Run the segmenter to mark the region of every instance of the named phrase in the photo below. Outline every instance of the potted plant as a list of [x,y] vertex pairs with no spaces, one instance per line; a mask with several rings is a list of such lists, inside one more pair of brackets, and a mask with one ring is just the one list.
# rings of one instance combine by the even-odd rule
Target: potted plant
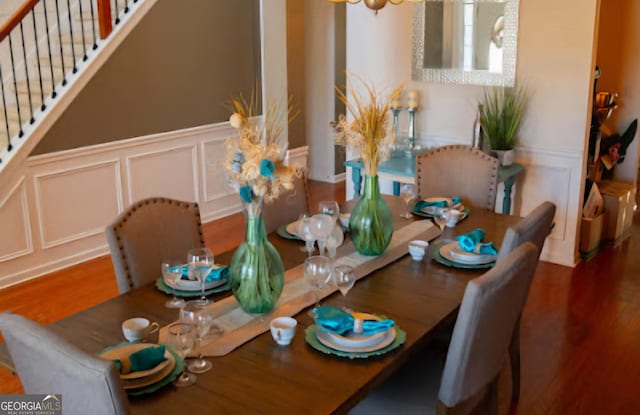
[[512,164],[515,158],[513,150],[515,146],[517,134],[526,105],[527,99],[526,91],[520,86],[514,87],[496,87],[489,89],[485,89],[483,97],[479,104],[480,122],[483,134],[487,137],[492,151],[492,155],[498,158],[501,164],[506,166]]

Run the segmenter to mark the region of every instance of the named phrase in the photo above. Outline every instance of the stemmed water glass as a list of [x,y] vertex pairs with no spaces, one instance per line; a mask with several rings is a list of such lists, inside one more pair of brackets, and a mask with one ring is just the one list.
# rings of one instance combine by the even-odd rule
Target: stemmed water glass
[[206,279],[212,270],[214,265],[214,256],[208,248],[196,248],[189,250],[187,260],[190,275],[193,275],[201,284],[201,301],[209,302],[205,295],[205,289]]
[[319,204],[318,213],[328,215],[332,217],[335,223],[339,219],[340,211],[339,204],[335,201],[320,201]]
[[409,209],[410,202],[416,197],[415,185],[411,183],[402,183],[400,189],[400,194],[401,198],[405,201],[406,207],[405,213],[402,214],[401,217],[409,220],[412,216]]
[[312,230],[312,219],[308,215],[304,214],[299,217],[297,232],[299,237],[301,237],[305,242],[305,246],[300,250],[306,251],[309,257],[311,256],[315,249],[314,247],[315,241],[315,236]]
[[443,230],[450,216],[448,207],[437,207],[433,209],[433,218],[435,222],[440,228],[441,232]]
[[177,298],[176,293],[176,289],[175,287],[182,277],[182,261],[175,259],[166,259],[161,264],[161,268],[163,279],[168,282],[172,291],[173,298],[165,302],[165,307],[174,309],[177,308],[181,308],[185,304],[184,300]]
[[[319,308],[319,296],[318,292],[329,282],[331,275],[332,264],[329,258],[322,256],[311,256],[305,260],[304,267],[304,276],[306,280],[314,290],[315,300],[315,308]],[[312,310],[310,314],[313,318],[315,316]]]
[[352,267],[347,265],[339,265],[334,268],[333,273],[333,279],[336,286],[339,289],[343,296],[346,296],[349,290],[353,287],[355,282],[355,278],[354,271]]
[[[187,355],[192,349],[195,343],[194,329],[190,324],[183,322],[176,322],[168,325],[167,336],[167,340],[169,345],[183,361]],[[176,387],[183,387],[191,385],[195,383],[197,379],[196,375],[186,372],[186,366],[182,373],[173,383]]]
[[344,241],[344,234],[340,226],[334,226],[333,230],[327,239],[326,243],[326,247],[328,252],[329,258],[334,259],[336,254],[337,247],[341,246]]
[[[195,340],[194,350],[199,350],[203,339],[214,326],[214,317],[209,306],[210,304],[201,300],[191,300],[186,303],[180,312],[180,320],[189,324],[194,328]],[[212,368],[212,363],[204,358],[200,349],[198,357],[188,365],[188,369],[193,373],[202,373],[206,372]],[[220,331],[219,327],[215,325],[215,330]]]
[[315,238],[318,242],[318,246],[320,255],[323,255],[325,250],[326,242],[329,236],[333,230],[336,225],[336,221],[331,216],[323,214],[316,214],[311,217],[311,230]]

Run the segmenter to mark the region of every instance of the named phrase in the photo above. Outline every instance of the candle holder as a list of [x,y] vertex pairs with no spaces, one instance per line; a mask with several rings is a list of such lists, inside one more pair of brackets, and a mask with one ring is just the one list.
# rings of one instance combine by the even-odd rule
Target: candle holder
[[412,150],[416,149],[415,138],[416,140],[415,133],[415,113],[417,112],[417,108],[415,107],[409,107],[408,109],[409,115],[408,138],[408,145],[410,150]]
[[396,136],[397,137],[398,137],[399,131],[399,115],[402,109],[401,107],[392,107],[391,110],[393,114],[393,130]]

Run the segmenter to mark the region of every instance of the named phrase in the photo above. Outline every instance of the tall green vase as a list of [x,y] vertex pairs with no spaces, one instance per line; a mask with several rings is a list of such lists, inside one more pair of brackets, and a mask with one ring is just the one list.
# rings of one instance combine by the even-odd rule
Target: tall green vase
[[281,294],[284,282],[284,265],[278,252],[272,244],[268,241],[263,220],[261,214],[251,215],[246,213],[246,227],[245,240],[236,250],[229,266],[230,282],[233,294],[243,310],[249,313],[265,313],[272,310]]
[[364,191],[363,195],[352,211],[350,217],[349,226],[352,240],[357,251],[363,255],[374,256],[382,254],[389,244],[393,233],[393,219],[391,211],[380,195],[378,176],[369,176],[365,176]]

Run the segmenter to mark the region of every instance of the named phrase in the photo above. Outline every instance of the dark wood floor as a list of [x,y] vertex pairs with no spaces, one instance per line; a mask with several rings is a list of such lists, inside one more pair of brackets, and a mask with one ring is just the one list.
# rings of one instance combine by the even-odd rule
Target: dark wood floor
[[[547,414],[640,414],[640,394],[637,390],[640,380],[640,219],[636,213],[631,237],[616,247],[607,247],[591,260],[583,262],[573,269],[547,263],[539,264],[522,321],[522,392],[520,402],[508,412],[524,415]],[[8,310],[25,315],[43,324],[53,322],[118,294],[109,257],[103,257],[0,291],[0,310]],[[238,245],[243,237],[243,217],[239,213],[205,225],[205,237],[208,245],[217,253]],[[336,185],[312,182],[311,186],[312,202],[329,198],[344,199],[344,183]],[[22,389],[18,379],[0,368],[0,394],[20,393]],[[500,398],[502,414],[508,411],[509,379],[506,371],[501,380]]]

